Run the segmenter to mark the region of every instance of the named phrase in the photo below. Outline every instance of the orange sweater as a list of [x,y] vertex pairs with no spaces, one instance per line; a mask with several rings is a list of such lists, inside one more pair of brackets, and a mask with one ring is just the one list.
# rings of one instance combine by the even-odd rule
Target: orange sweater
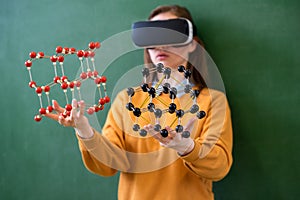
[[[120,92],[111,107],[101,134],[96,131],[93,137],[89,139],[84,139],[77,137],[85,166],[92,172],[104,176],[111,176],[121,171],[119,183],[118,198],[122,200],[168,200],[201,199],[205,200],[214,199],[212,188],[212,182],[220,180],[229,172],[232,162],[232,131],[230,111],[226,97],[223,93],[209,89],[203,89],[197,99],[200,109],[206,112],[205,118],[197,120],[190,135],[194,139],[195,145],[194,149],[188,155],[180,156],[172,149],[161,147],[157,141],[153,138],[148,136],[141,138],[137,132],[132,131],[132,126],[135,122],[135,117],[125,107],[129,101],[129,97],[125,91]],[[132,99],[132,103],[137,107],[147,107],[148,102],[147,99],[148,94],[141,91],[135,94]],[[188,110],[193,102],[187,94],[179,98],[174,99],[178,109]],[[162,127],[169,125],[176,127],[177,123],[175,114],[171,114],[167,113],[159,120]],[[167,95],[163,94],[153,100],[157,109],[160,105],[162,109],[169,105],[171,101]],[[150,123],[154,123],[153,113],[145,112],[138,118],[140,126]],[[182,125],[184,125],[194,114],[186,113],[182,119]]]

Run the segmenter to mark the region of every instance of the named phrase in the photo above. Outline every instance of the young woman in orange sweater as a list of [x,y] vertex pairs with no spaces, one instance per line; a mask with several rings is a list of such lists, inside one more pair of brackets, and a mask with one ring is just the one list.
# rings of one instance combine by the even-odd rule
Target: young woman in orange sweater
[[[201,40],[199,39],[189,11],[184,7],[173,5],[171,6],[161,6],[152,11],[149,17],[150,22],[162,21],[163,22],[174,19],[187,19],[192,25],[193,35],[191,41],[181,46],[167,45],[147,46],[144,51],[145,63],[149,73],[147,78],[150,83],[148,90],[152,86],[162,84],[162,78],[165,74],[158,73],[158,66],[166,66],[170,69],[172,78],[165,81],[170,85],[174,86],[178,91],[174,94],[177,98],[170,99],[170,93],[161,92],[151,101],[155,106],[149,114],[140,118],[138,113],[128,112],[134,110],[134,105],[143,105],[145,99],[149,98],[149,94],[140,89],[126,90],[120,92],[115,99],[110,109],[104,126],[100,133],[92,128],[88,120],[84,115],[85,109],[85,102],[73,100],[71,116],[66,118],[59,116],[65,110],[60,107],[56,101],[52,101],[57,114],[49,113],[45,116],[58,121],[61,125],[74,127],[78,140],[84,164],[91,172],[104,176],[111,176],[120,171],[118,198],[126,200],[137,199],[150,200],[214,199],[212,188],[212,183],[225,177],[229,171],[232,164],[232,131],[230,111],[224,92],[209,88],[211,81],[208,77],[205,67],[208,63]],[[190,87],[196,88],[192,102],[189,92],[180,93],[182,84],[185,80],[188,76],[190,83]],[[155,112],[169,103],[173,103],[177,106],[174,112],[164,113],[165,117],[161,117],[161,113]],[[150,122],[159,120],[162,127],[157,126]],[[198,107],[205,111],[205,115],[199,111]],[[182,126],[177,126],[178,117]],[[155,119],[151,118],[151,113],[155,113]],[[188,75],[183,76],[183,71],[187,71]],[[188,112],[182,113],[187,108],[191,108]],[[139,116],[138,127],[135,120]],[[134,131],[133,126],[141,132]],[[164,130],[166,134],[161,133],[162,128]]]

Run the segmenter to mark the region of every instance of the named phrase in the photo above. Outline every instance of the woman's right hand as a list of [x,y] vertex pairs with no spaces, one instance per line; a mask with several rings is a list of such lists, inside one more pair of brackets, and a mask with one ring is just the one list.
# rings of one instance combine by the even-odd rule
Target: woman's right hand
[[52,119],[56,121],[60,124],[67,127],[69,126],[74,127],[74,128],[79,136],[83,138],[88,138],[92,137],[94,133],[92,128],[89,123],[88,119],[84,116],[85,109],[85,105],[84,101],[81,101],[77,102],[77,100],[73,99],[72,102],[72,108],[70,116],[65,117],[61,115],[64,112],[64,108],[61,107],[58,103],[58,102],[54,100],[52,101],[54,110],[57,112],[55,113],[49,113],[45,114],[45,116]]

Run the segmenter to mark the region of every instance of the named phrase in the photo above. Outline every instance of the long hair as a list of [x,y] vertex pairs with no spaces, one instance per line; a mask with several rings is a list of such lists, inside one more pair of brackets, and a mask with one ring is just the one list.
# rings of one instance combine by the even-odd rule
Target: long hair
[[[207,86],[203,78],[200,73],[196,68],[196,65],[199,69],[202,66],[204,66],[205,62],[204,56],[202,48],[204,48],[204,44],[202,40],[198,37],[197,33],[197,29],[190,13],[185,7],[182,7],[178,5],[164,5],[156,8],[151,12],[148,18],[148,20],[150,20],[157,15],[163,13],[169,12],[177,16],[178,17],[182,17],[187,19],[190,20],[193,25],[193,40],[199,44],[201,45],[195,45],[197,46],[195,50],[189,54],[188,62],[186,67],[191,70],[192,73],[191,82],[201,90]],[[151,60],[150,56],[147,49],[145,49],[144,52],[144,62],[148,68],[155,68],[155,66]],[[157,73],[154,73],[149,77],[150,81],[157,81]]]

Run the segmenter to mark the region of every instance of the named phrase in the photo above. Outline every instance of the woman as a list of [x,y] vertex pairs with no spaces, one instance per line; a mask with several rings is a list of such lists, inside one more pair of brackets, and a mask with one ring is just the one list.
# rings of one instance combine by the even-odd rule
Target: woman
[[[73,109],[70,117],[64,118],[58,115],[64,110],[54,101],[54,108],[58,114],[45,114],[65,126],[73,126],[76,131],[79,144],[85,166],[91,171],[102,176],[112,176],[121,170],[119,183],[118,198],[127,200],[134,199],[164,199],[178,200],[187,199],[214,199],[212,188],[212,183],[221,179],[228,173],[232,163],[232,132],[230,112],[226,97],[223,93],[215,90],[209,89],[199,71],[205,73],[202,68],[198,70],[196,65],[205,66],[202,54],[193,55],[201,49],[194,25],[194,40],[190,43],[181,47],[164,46],[145,49],[145,62],[150,68],[160,63],[171,68],[174,82],[169,80],[171,85],[177,84],[185,80],[182,74],[177,70],[177,66],[182,66],[186,69],[190,69],[193,75],[191,79],[193,86],[198,88],[200,92],[197,101],[201,108],[206,111],[206,116],[200,120],[195,120],[191,114],[182,123],[191,133],[191,137],[183,137],[175,131],[175,127],[171,125],[175,118],[170,115],[165,124],[169,133],[167,137],[162,137],[147,120],[140,119],[139,124],[149,133],[147,137],[142,138],[131,129],[135,118],[126,111],[126,103],[130,100],[125,90],[119,93],[111,107],[101,134],[92,128],[84,114],[85,106],[83,102],[72,101],[73,108],[79,107],[79,111]],[[178,18],[185,18],[193,22],[189,12],[185,7],[176,6],[161,6],[155,9],[149,16],[149,20],[164,20]],[[139,105],[148,94],[137,90],[138,99],[131,99],[135,105]],[[189,97],[178,95],[174,102],[185,107]],[[155,85],[161,77],[160,73],[155,73],[150,78]],[[161,100],[154,102],[157,106],[163,101],[169,101],[169,96],[161,93]]]

